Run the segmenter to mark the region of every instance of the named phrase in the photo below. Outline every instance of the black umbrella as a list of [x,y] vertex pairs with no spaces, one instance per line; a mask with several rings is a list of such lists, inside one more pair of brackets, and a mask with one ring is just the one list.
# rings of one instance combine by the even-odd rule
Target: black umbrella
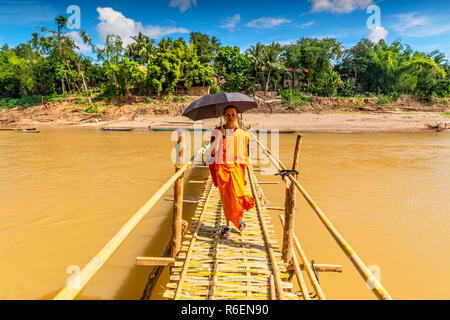
[[239,93],[231,93],[224,92],[220,93],[206,95],[196,100],[184,111],[183,115],[195,121],[211,118],[217,118],[222,116],[224,110],[227,106],[232,105],[236,107],[238,113],[242,113],[250,109],[258,107],[257,103],[251,98],[246,95]]

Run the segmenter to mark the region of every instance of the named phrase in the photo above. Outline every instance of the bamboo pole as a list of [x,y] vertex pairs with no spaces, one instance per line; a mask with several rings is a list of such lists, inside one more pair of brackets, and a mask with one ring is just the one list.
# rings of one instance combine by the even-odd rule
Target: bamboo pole
[[[342,265],[321,264],[320,264],[314,264],[314,271],[319,272],[332,272],[341,273],[343,272],[343,268]],[[305,270],[305,268],[303,264],[299,264],[299,266],[301,270]],[[294,269],[290,264],[288,267],[287,265],[287,270],[292,270]]]
[[171,257],[137,257],[136,260],[136,265],[143,266],[166,266],[172,264],[176,261],[175,258]]
[[273,251],[272,245],[270,242],[264,217],[263,217],[259,199],[258,198],[254,184],[253,178],[253,174],[251,166],[247,166],[247,170],[250,184],[252,192],[255,197],[255,202],[258,214],[260,221],[262,232],[264,236],[265,241],[269,255],[272,266],[272,269],[274,277],[276,296],[278,300],[282,300],[283,298],[282,286],[281,282],[280,273],[277,261]]
[[[293,184],[291,183],[289,187],[290,188],[286,188],[285,201],[285,222],[284,226],[283,239],[282,254],[284,262],[290,262],[292,258],[293,238],[294,231],[295,225],[295,210],[296,202],[295,189]],[[296,146],[295,145],[294,157],[293,161],[292,170],[296,170],[298,168],[299,156],[302,139],[302,135],[297,135]]]
[[198,233],[202,224],[200,223],[202,220],[205,213],[208,208],[208,202],[212,194],[211,190],[212,186],[211,187],[205,201],[204,206],[202,210],[195,230],[190,243],[188,251],[187,250],[185,261],[182,272],[181,271],[180,277],[175,294],[173,300],[176,300],[180,297],[183,285],[184,285],[184,279],[187,273],[188,267],[189,262],[192,256],[193,250],[197,239]]
[[283,211],[284,213],[285,209],[286,208],[278,207],[266,207],[266,210],[281,211]]
[[270,296],[270,300],[276,300],[275,289],[274,277],[273,274],[270,274],[269,280]]
[[292,247],[292,258],[294,269],[296,276],[297,282],[302,293],[303,299],[306,300],[311,300],[303,275],[302,275],[298,260],[294,252],[294,251]]
[[[185,199],[184,198],[183,203],[190,204],[196,204],[200,201],[198,200],[189,200]],[[175,201],[175,199],[171,198],[165,198],[162,200],[167,201]]]
[[[382,285],[370,271],[364,263],[331,223],[322,211],[296,179],[291,175],[287,176],[291,182],[294,183],[297,188],[309,204],[335,240],[339,246],[349,258],[360,274],[370,287],[369,287],[378,299],[387,300],[392,300],[392,298]],[[269,159],[279,171],[287,169],[268,149],[261,144],[252,131],[251,134],[256,141],[265,152],[266,155]]]
[[98,252],[96,256],[89,261],[83,268],[72,280],[67,282],[65,287],[54,297],[54,300],[70,300],[74,299],[94,275],[105,263],[121,244],[134,228],[151,209],[170,187],[191,165],[195,158],[199,153],[203,153],[208,149],[210,145],[207,145],[200,149],[191,159],[188,163],[187,163],[162,186],[144,206],[139,209],[104,247]]
[[[183,173],[176,181],[174,184],[174,194],[173,217],[171,245],[171,256],[176,257],[180,250],[181,246],[181,235],[182,213],[183,209],[184,177]],[[177,157],[177,162],[175,165],[175,172],[180,171],[183,167],[185,163],[185,139],[184,132],[180,131],[178,133],[178,140],[177,147],[179,150]]]
[[[294,235],[295,244],[298,254],[299,252],[300,259],[305,268],[307,274],[310,281],[312,285],[313,286],[318,298],[321,300],[326,300],[326,298],[320,285],[317,280],[313,270],[312,269],[309,263],[309,261],[301,247],[298,241],[296,236]],[[282,225],[286,224],[285,223],[284,218],[281,214],[280,217]],[[293,247],[292,250],[293,252]]]

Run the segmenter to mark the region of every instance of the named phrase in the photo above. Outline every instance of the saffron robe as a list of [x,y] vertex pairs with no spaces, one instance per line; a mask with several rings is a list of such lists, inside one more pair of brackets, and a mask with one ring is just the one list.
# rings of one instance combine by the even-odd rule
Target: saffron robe
[[227,130],[227,137],[223,138],[219,127],[213,130],[211,138],[211,144],[217,139],[219,139],[219,147],[212,159],[213,161],[209,166],[214,185],[219,188],[221,196],[223,208],[226,219],[231,221],[239,230],[240,220],[243,216],[243,212],[252,209],[255,204],[255,199],[249,195],[246,189],[245,172],[248,162],[248,151],[249,134],[242,129],[236,128],[231,135],[231,130]]

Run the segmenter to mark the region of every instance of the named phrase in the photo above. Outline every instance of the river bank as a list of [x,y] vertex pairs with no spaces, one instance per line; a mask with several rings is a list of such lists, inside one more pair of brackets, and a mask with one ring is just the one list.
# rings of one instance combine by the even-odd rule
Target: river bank
[[[291,130],[302,132],[349,133],[378,132],[433,132],[438,124],[450,121],[449,105],[440,103],[431,105],[411,99],[401,99],[386,105],[380,105],[377,98],[344,99],[340,98],[312,98],[307,104],[299,106],[287,106],[282,104],[279,99],[269,96],[264,99],[254,96],[260,108],[246,112],[243,117],[245,123],[254,129],[268,129]],[[112,99],[108,101],[96,102],[90,107],[75,98],[57,103],[46,103],[41,105],[25,108],[18,106],[11,109],[0,110],[0,128],[47,128],[56,127],[60,128],[81,127],[93,128],[106,126],[111,127],[146,129],[150,126],[168,128],[192,128],[194,122],[181,115],[191,102],[199,97],[181,97],[170,100],[154,100],[141,97],[131,97],[120,99]],[[204,128],[212,128],[218,124],[219,119],[208,119],[203,121]],[[442,132],[449,132],[445,128]]]
[[[380,132],[430,132],[434,131],[433,127],[450,119],[441,113],[431,112],[406,112],[373,114],[361,112],[349,113],[326,113],[275,114],[263,114],[253,113],[244,115],[244,121],[254,129],[281,130],[294,130],[300,132],[349,133]],[[13,123],[13,127],[63,128],[78,127],[84,127],[88,128],[105,127],[146,129],[150,126],[156,128],[193,128],[193,122],[182,116],[152,116],[139,118],[132,121],[121,119],[114,121],[100,121],[75,123],[63,120],[43,122],[26,119]],[[212,128],[218,124],[218,119],[203,120],[203,128]]]

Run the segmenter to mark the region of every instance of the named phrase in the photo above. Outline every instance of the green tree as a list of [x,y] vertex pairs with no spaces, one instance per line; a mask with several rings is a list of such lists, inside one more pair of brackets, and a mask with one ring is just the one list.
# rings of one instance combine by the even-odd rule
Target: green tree
[[309,72],[307,74],[307,82],[308,88],[314,88],[320,91],[323,84],[326,83],[326,78],[333,66],[342,56],[342,45],[334,39],[328,38],[323,39],[309,38],[302,38],[295,43],[284,47],[284,52],[283,57],[286,67],[294,69],[303,68],[307,68]]
[[205,65],[200,63],[200,61],[190,62],[185,78],[185,85],[188,89],[194,85],[212,85],[214,79],[215,73],[213,67],[209,65]]
[[156,52],[155,39],[151,39],[147,36],[139,32],[138,36],[132,37],[135,42],[128,45],[126,49],[126,56],[132,61],[136,61],[141,65],[145,65],[150,63]]
[[158,96],[161,92],[172,93],[174,88],[179,80],[181,73],[181,61],[175,54],[171,53],[157,53],[151,64],[148,67],[148,75],[149,79],[150,87]]
[[266,80],[265,91],[267,92],[269,89],[269,84],[271,76],[274,71],[284,69],[284,66],[281,60],[281,54],[282,50],[279,43],[273,43],[264,47],[263,52],[263,64],[262,69],[266,76],[267,82]]
[[215,69],[217,74],[225,78],[225,91],[240,91],[242,87],[246,80],[245,76],[249,69],[250,62],[245,55],[240,52],[240,48],[236,46],[235,47],[225,46],[220,48],[220,50],[215,58]]
[[210,37],[209,35],[198,32],[190,32],[190,43],[195,44],[197,52],[196,53],[200,62],[203,64],[209,64],[213,62],[214,58],[220,50],[221,46],[219,39],[214,36]]
[[263,54],[264,50],[264,46],[259,42],[255,45],[251,45],[249,49],[245,52],[250,63],[250,72],[259,86],[264,87],[265,79],[263,70],[264,62],[264,56]]

